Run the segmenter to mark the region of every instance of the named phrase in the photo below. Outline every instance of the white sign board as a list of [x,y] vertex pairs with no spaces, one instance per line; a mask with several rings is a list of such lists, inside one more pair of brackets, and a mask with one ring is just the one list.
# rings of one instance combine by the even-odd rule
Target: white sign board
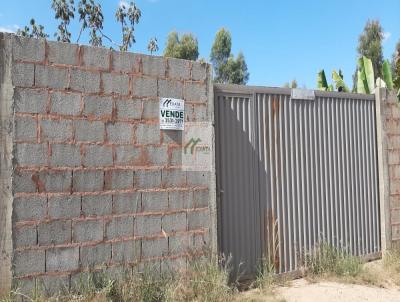
[[184,112],[184,100],[180,99],[168,98],[160,98],[159,108],[160,108],[159,116],[160,122],[160,129],[165,130],[184,130],[184,121],[185,117]]

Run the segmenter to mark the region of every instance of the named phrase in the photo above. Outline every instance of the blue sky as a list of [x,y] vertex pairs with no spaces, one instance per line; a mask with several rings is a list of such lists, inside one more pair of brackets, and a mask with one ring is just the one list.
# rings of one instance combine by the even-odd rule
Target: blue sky
[[[142,17],[136,29],[136,42],[131,51],[147,53],[147,43],[150,38],[156,36],[159,42],[160,50],[157,54],[162,54],[167,34],[174,30],[181,33],[192,32],[199,39],[200,57],[208,59],[215,34],[219,28],[224,27],[231,31],[233,42],[233,52],[235,56],[241,49],[245,56],[250,74],[249,85],[282,86],[284,82],[296,79],[300,85],[314,89],[316,74],[323,67],[329,75],[333,69],[342,69],[347,83],[351,87],[351,76],[354,71],[356,62],[356,50],[358,37],[368,19],[379,19],[385,31],[384,56],[390,59],[396,43],[400,38],[400,0],[333,0],[329,1],[317,0],[290,1],[286,0],[256,0],[250,1],[218,0],[136,0],[137,4],[142,11]],[[14,30],[28,23],[31,17],[35,17],[38,23],[43,24],[52,37],[57,25],[53,18],[50,0],[17,0],[9,1],[3,0],[0,6],[0,29]],[[99,1],[102,5],[105,17],[105,32],[119,41],[119,25],[115,22],[114,14],[120,0]],[[78,28],[77,19],[71,27],[75,39]]]

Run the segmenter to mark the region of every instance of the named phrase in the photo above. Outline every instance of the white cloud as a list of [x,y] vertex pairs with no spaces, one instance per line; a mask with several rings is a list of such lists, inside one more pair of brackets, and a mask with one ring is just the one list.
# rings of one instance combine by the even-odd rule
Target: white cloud
[[383,37],[383,41],[385,42],[390,39],[391,35],[392,35],[391,32],[384,32]]
[[8,25],[4,26],[0,26],[0,32],[15,33],[20,27],[17,25]]

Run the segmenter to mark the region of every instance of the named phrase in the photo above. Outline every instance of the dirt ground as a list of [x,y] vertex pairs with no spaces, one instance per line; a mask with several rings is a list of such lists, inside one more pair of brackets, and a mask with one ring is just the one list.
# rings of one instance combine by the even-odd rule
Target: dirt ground
[[282,301],[291,302],[311,302],[315,301],[320,302],[400,302],[400,288],[382,288],[363,285],[346,284],[335,282],[321,281],[323,282],[312,283],[304,279],[299,279],[291,282],[286,286],[275,288],[273,296],[271,293],[262,293],[257,289],[252,290],[242,293],[238,301],[255,302],[278,302]]
[[389,272],[385,271],[382,265],[381,261],[375,261],[366,265],[370,270],[373,275],[377,277],[375,285],[352,284],[348,282],[320,280],[316,281],[310,281],[307,279],[300,279],[286,282],[283,286],[278,286],[274,287],[273,291],[262,291],[258,289],[254,289],[240,293],[238,301],[251,302],[314,302],[312,301],[321,302],[400,302],[400,288],[394,284]]

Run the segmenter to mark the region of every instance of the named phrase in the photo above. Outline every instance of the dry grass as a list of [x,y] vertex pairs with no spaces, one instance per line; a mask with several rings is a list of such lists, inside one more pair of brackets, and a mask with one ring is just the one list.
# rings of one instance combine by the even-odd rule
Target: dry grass
[[129,275],[123,281],[119,282],[110,279],[104,274],[90,275],[86,278],[82,278],[74,288],[74,290],[62,295],[55,296],[50,298],[44,297],[40,288],[36,288],[33,293],[29,296],[24,295],[17,290],[13,291],[6,297],[0,298],[0,302],[9,302],[16,301],[23,297],[25,300],[34,302],[71,301],[92,301],[151,302],[190,301],[221,302],[233,300],[237,291],[236,287],[232,286],[228,283],[229,277],[229,269],[220,265],[218,259],[213,258],[204,257],[190,262],[188,269],[177,274],[165,274],[161,275],[153,269],[146,268],[143,272]]

